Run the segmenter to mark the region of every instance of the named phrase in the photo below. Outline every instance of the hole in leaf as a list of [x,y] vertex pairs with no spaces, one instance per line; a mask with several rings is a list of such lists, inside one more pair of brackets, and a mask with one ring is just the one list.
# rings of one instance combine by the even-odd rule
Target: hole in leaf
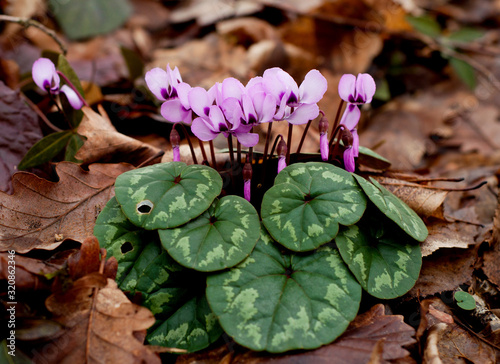
[[147,200],[146,200],[139,202],[137,205],[137,212],[140,214],[149,214],[152,210],[154,205],[151,201]]
[[134,249],[132,244],[129,242],[125,242],[120,248],[121,252],[124,254],[133,250]]

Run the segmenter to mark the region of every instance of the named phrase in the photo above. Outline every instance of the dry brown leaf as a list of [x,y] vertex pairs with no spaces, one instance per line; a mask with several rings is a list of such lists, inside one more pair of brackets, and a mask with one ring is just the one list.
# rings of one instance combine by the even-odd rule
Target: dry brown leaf
[[96,272],[85,276],[76,281],[72,288],[63,293],[54,294],[46,300],[46,307],[54,314],[54,319],[62,324],[66,329],[64,334],[34,352],[34,363],[66,363],[77,364],[110,363],[133,364],[141,362],[148,363],[161,363],[160,358],[134,337],[134,332],[142,332],[154,324],[155,320],[151,312],[145,308],[131,303],[113,280],[107,279],[102,275]]
[[470,284],[472,280],[472,275],[477,254],[476,248],[466,249],[446,249],[442,248],[429,256],[424,258],[419,277],[414,287],[407,293],[412,297],[426,297],[440,292],[452,290],[462,284]]
[[440,299],[434,298],[435,299],[424,300],[421,304],[422,319],[417,334],[419,338],[426,338],[424,343],[420,342],[423,347],[423,363],[433,364],[438,363],[484,364],[489,363],[496,363],[496,350],[472,333],[466,330],[454,322],[450,321],[451,316],[451,312]]
[[24,172],[16,173],[13,177],[14,195],[8,195],[0,192],[0,251],[13,249],[20,253],[28,252],[32,249],[44,249],[51,250],[58,246],[66,239],[82,241],[87,237],[93,235],[93,229],[96,217],[108,201],[114,194],[114,183],[117,176],[133,167],[127,164],[94,164],[89,166],[89,172],[85,171],[76,164],[65,162],[56,164],[56,172],[59,177],[59,182],[51,182],[40,178],[30,173]]
[[372,357],[375,361],[379,357],[381,363],[387,363],[409,357],[409,352],[402,347],[415,343],[414,335],[416,330],[403,322],[403,316],[385,315],[383,305],[379,304],[372,307],[369,311],[357,316],[343,335],[333,343],[315,350],[292,354],[276,355],[247,351],[233,355],[228,351],[227,346],[217,348],[201,354],[194,354],[182,356],[178,359],[178,364],[209,364],[223,362],[229,364],[259,364],[263,363],[284,364],[292,363],[297,364],[306,364],[310,363],[323,364],[367,363]]
[[131,164],[138,165],[142,162],[160,154],[160,150],[156,148],[120,133],[116,130],[102,108],[99,108],[101,115],[88,107],[83,107],[82,110],[85,115],[77,130],[79,134],[84,135],[87,139],[82,147],[77,153],[76,158],[83,160],[86,164],[98,161],[104,162],[125,160]]
[[455,248],[466,249],[471,245],[476,244],[474,239],[477,234],[478,227],[474,225],[460,222],[450,223],[438,220],[433,220],[427,224],[429,235],[425,241],[421,245],[422,256],[428,256],[440,249],[445,248]]
[[443,203],[448,194],[448,191],[435,190],[426,188],[416,183],[412,183],[392,178],[381,177],[376,179],[390,191],[402,200],[410,207],[421,216],[430,217],[443,218],[443,213],[442,209]]

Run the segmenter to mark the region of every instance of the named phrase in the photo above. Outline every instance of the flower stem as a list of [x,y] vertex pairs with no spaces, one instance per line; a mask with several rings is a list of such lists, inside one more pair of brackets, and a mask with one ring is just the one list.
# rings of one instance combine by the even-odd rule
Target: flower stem
[[[299,154],[303,145],[305,138],[305,137],[312,122],[312,120],[309,120],[304,130],[298,147],[296,153]],[[320,111],[322,114],[324,117],[324,113],[321,111]]]
[[338,126],[340,121],[340,117],[341,111],[345,102],[342,98],[339,104],[339,106],[337,110],[336,116],[332,126],[332,130],[331,137],[329,143],[330,147],[331,146],[334,139],[336,133],[335,132]]
[[177,123],[180,124],[180,125],[187,140],[189,145],[193,161],[194,164],[198,164],[195,152],[186,127],[181,123]]
[[217,170],[217,165],[215,156],[215,152],[213,142],[211,139],[209,142],[211,157],[212,164],[213,168]]
[[72,82],[60,71],[57,71],[57,74],[61,76],[65,81],[68,86],[77,94],[79,98],[85,106],[89,107],[89,105],[85,99],[76,88]]
[[237,141],[237,160],[238,164],[241,164],[241,145],[239,141]]
[[287,145],[286,162],[288,166],[290,163],[290,158],[291,146],[293,131],[293,124],[289,123],[288,133],[287,140]]
[[265,164],[267,159],[269,144],[271,136],[272,126],[272,122],[269,122],[268,124],[268,128],[266,137],[266,141],[264,151],[263,158],[264,168],[265,170]]
[[227,138],[229,151],[230,159],[230,161],[231,169],[234,165],[234,153],[233,148],[232,137],[230,134]]
[[203,164],[207,163],[208,165],[208,160],[204,146],[203,141],[199,139],[198,140],[198,141],[201,151],[203,158],[202,164],[203,162]]

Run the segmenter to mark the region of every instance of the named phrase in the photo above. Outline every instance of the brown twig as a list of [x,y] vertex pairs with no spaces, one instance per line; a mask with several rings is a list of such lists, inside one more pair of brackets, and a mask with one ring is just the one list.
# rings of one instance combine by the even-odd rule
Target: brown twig
[[32,26],[37,28],[41,30],[48,35],[57,43],[61,50],[64,55],[68,52],[66,47],[53,30],[48,28],[42,24],[35,20],[0,14],[0,21],[10,22],[19,24],[26,28]]
[[63,131],[63,130],[53,124],[42,112],[38,107],[36,104],[35,104],[28,98],[22,94],[21,95],[22,99],[32,108],[39,117],[43,120],[45,124],[53,130],[57,132],[59,132]]

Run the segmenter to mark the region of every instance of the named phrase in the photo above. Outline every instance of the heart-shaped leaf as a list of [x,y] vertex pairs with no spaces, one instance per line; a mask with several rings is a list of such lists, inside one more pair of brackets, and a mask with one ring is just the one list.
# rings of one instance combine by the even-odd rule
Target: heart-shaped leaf
[[201,271],[212,271],[224,269],[236,265],[250,254],[259,238],[260,221],[257,212],[249,202],[239,196],[229,195],[215,201],[202,215],[186,224],[174,229],[159,230],[160,238],[164,247],[174,259],[184,266]]
[[222,333],[222,330],[215,315],[211,310],[204,295],[199,295],[189,300],[164,322],[148,335],[147,339],[150,344],[174,348],[186,349],[187,351],[192,352],[203,349],[218,339]]
[[413,287],[419,275],[422,262],[421,252],[419,244],[387,220],[380,216],[379,218],[363,219],[360,224],[342,228],[335,240],[341,255],[351,271],[365,290],[373,296],[384,299],[391,299],[403,295]]
[[367,204],[365,195],[353,179],[350,173],[327,163],[315,162],[297,163],[287,167],[279,173],[275,180],[275,185],[264,194],[261,211],[262,220],[266,228],[275,240],[289,249],[296,251],[306,251],[314,249],[332,240],[338,232],[339,224],[348,225],[356,223],[362,216]]
[[208,208],[216,197],[220,194],[222,187],[222,179],[217,171],[204,165],[187,165],[181,162],[171,162],[158,164],[130,171],[119,176],[115,184],[115,193],[124,213],[130,221],[136,225],[148,230],[159,229],[166,229],[179,226],[198,216]]
[[[112,198],[98,216],[94,230],[94,235],[98,238],[101,247],[107,249],[109,254],[115,257],[118,262],[117,282],[121,290],[133,292],[141,292],[144,302],[144,306],[148,307],[157,317],[163,317],[179,308],[188,296],[193,280],[192,274],[173,260],[161,246],[157,234],[140,229],[131,223],[123,213],[116,199]],[[185,285],[186,280],[191,281],[189,286]]]
[[295,349],[312,349],[331,342],[344,331],[357,314],[361,297],[361,288],[349,271],[337,251],[326,248],[304,255],[281,254],[270,238],[264,232],[252,254],[237,266],[227,271],[212,275],[207,278],[207,299],[225,332],[241,345],[259,351],[282,352]]
[[473,296],[470,294],[466,292],[462,291],[456,291],[454,294],[454,298],[457,303],[457,305],[461,308],[465,310],[474,310],[476,307],[476,302]]
[[380,211],[393,221],[407,233],[416,240],[422,242],[428,237],[428,231],[426,226],[420,217],[409,207],[401,200],[389,191],[377,181],[371,178],[371,183],[364,179],[363,177],[353,174],[359,184],[371,201],[377,206]]

